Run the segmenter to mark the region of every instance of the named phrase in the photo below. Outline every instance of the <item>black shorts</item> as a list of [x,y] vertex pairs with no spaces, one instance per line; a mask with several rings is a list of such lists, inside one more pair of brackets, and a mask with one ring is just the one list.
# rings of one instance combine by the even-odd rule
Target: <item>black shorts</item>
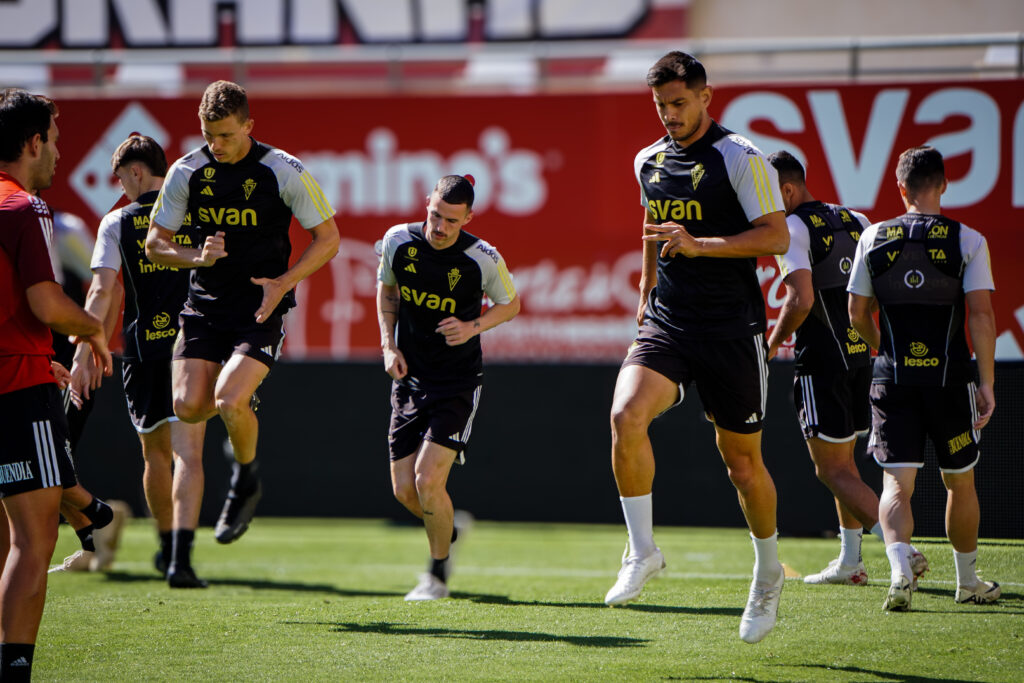
[[679,385],[679,403],[691,381],[695,383],[708,420],[726,430],[738,433],[755,433],[761,430],[764,417],[767,381],[766,346],[762,332],[747,338],[723,340],[697,340],[677,339],[645,321],[630,348],[622,366],[639,365],[657,372]]
[[885,382],[871,385],[872,430],[867,452],[884,468],[897,467],[922,467],[924,463],[925,437],[929,437],[934,445],[940,470],[949,473],[967,472],[975,466],[980,454],[978,444],[980,433],[972,428],[978,416],[975,400],[976,384],[942,387],[907,387]]
[[122,363],[122,376],[129,414],[136,431],[140,433],[150,433],[166,422],[177,421],[173,411],[173,404],[170,359],[143,361],[124,359]]
[[481,386],[455,392],[411,388],[404,382],[394,381],[392,388],[391,399],[392,411],[388,436],[390,461],[397,461],[415,453],[424,439],[456,451],[456,462],[463,464],[474,417],[479,403]]
[[77,482],[71,452],[68,427],[62,397],[56,384],[48,383],[0,394],[0,431],[4,442],[0,450],[0,498],[54,486],[73,487]]
[[869,392],[872,379],[872,368],[867,366],[851,370],[841,369],[834,372],[822,372],[794,377],[794,401],[804,439],[818,438],[824,441],[835,443],[849,442],[860,436],[864,436],[870,431],[871,419]]
[[273,315],[264,323],[254,323],[242,327],[226,329],[210,324],[209,319],[186,308],[179,316],[179,332],[174,344],[173,359],[201,359],[216,363],[225,363],[232,355],[239,354],[255,359],[271,369],[281,352],[285,335],[282,315]]

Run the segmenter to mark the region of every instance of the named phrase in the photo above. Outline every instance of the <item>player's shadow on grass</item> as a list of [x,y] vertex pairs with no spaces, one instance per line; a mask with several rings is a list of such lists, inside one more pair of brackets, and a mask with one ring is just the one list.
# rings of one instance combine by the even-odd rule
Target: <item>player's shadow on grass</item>
[[[535,601],[515,600],[503,595],[484,594],[461,592],[452,592],[451,597],[483,604],[536,607],[562,607],[612,609],[603,602]],[[614,609],[622,609],[654,613],[664,613],[706,615],[740,616],[744,609],[738,608],[673,606],[639,603],[630,603]]]
[[937,597],[942,600],[944,604],[949,605],[951,609],[931,608],[919,608],[916,604],[912,604],[911,610],[936,614],[961,614],[976,610],[987,615],[998,615],[1015,616],[1024,615],[1024,598],[1024,594],[1013,592],[1004,592],[996,603],[985,605],[974,605],[970,604],[958,605],[952,601],[956,589],[948,588],[937,588],[920,586],[915,593]]
[[588,636],[562,635],[539,632],[483,629],[475,630],[421,627],[412,627],[401,623],[375,622],[363,624],[354,622],[336,622],[323,624],[330,626],[332,631],[339,633],[369,633],[405,636],[423,636],[443,638],[454,638],[489,641],[496,640],[519,642],[557,642],[586,647],[617,648],[644,646],[649,640],[617,636]]
[[904,683],[925,683],[933,681],[941,681],[947,683],[968,683],[968,679],[953,678],[941,678],[933,676],[918,676],[852,666],[838,666],[826,664],[777,664],[773,666],[812,668],[833,672],[839,671],[862,675],[869,675],[887,681],[898,681]]
[[[342,597],[396,597],[403,596],[404,592],[386,591],[372,591],[356,590],[339,588],[333,585],[320,583],[306,583],[282,581],[225,578],[221,579],[214,578],[207,580],[211,588],[225,586],[247,587],[256,590],[273,590],[322,593]],[[164,582],[159,576],[153,573],[141,574],[135,574],[123,572],[107,572],[106,576],[107,580],[127,583],[140,582]]]

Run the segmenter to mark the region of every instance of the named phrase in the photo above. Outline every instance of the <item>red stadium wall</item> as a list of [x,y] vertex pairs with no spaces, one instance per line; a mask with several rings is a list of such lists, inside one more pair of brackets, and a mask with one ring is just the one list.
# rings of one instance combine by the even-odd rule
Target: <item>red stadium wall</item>
[[[471,173],[477,178],[477,218],[469,229],[498,246],[512,270],[524,304],[519,318],[484,337],[490,359],[619,361],[634,331],[642,213],[631,163],[637,151],[663,134],[648,94],[509,97],[256,98],[251,105],[257,138],[300,156],[337,210],[343,253],[298,290],[299,307],[290,315],[285,354],[292,358],[371,358],[380,352],[374,308],[375,243],[391,224],[423,218],[424,198],[439,174]],[[950,186],[944,206],[948,214],[986,233],[992,251],[1000,358],[1020,358],[1024,339],[1024,271],[1017,262],[1024,240],[1024,81],[971,81],[952,83],[718,88],[711,111],[724,125],[751,137],[765,153],[784,147],[806,160],[811,191],[820,199],[845,203],[878,221],[903,212],[892,174],[898,154],[907,147],[929,142],[945,153]],[[134,130],[157,137],[173,159],[200,143],[195,98],[158,100],[61,100],[61,154],[55,186],[44,195],[53,206],[79,214],[94,225],[120,195],[109,173],[109,157],[116,144]],[[772,259],[761,259],[759,272],[772,320],[784,294]],[[300,251],[306,239],[293,224],[293,236]]]

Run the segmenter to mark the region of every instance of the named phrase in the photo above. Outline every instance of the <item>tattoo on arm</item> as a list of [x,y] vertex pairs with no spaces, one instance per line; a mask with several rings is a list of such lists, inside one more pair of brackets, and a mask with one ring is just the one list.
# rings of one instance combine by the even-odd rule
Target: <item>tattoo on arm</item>
[[479,319],[475,320],[474,321],[474,325],[473,325],[475,329],[479,329],[480,328],[480,324]]
[[424,509],[422,510],[424,515],[429,515],[433,516],[434,515],[433,511],[427,510],[428,509]]

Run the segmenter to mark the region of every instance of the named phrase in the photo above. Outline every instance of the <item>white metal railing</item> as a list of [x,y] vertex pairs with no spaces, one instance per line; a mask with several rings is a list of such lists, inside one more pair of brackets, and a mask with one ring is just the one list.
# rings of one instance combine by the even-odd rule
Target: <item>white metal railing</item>
[[[249,65],[335,65],[386,64],[391,67],[386,87],[400,91],[406,84],[400,65],[426,62],[527,61],[537,65],[535,78],[525,83],[543,91],[547,84],[547,66],[560,60],[610,58],[626,64],[648,65],[670,49],[682,49],[702,58],[753,58],[755,63],[741,68],[716,68],[714,74],[716,83],[752,77],[799,78],[828,77],[855,80],[863,77],[901,75],[986,74],[995,73],[1024,79],[1024,32],[978,34],[913,36],[784,37],[749,39],[705,39],[587,40],[463,43],[434,44],[430,43],[201,48],[67,49],[0,50],[0,74],[4,67],[59,66],[92,66],[94,75],[92,86],[100,89],[112,85],[108,68],[126,65],[231,65],[238,80],[246,80]],[[891,60],[884,65],[865,64],[865,54],[960,49],[988,49],[1001,48],[1005,58],[993,64],[975,58],[940,64],[898,64]],[[643,77],[628,69],[604,69],[599,76],[583,78],[596,87]],[[771,62],[785,56],[797,57],[810,53],[827,54],[846,58],[823,66],[803,59],[799,66],[781,66]]]

